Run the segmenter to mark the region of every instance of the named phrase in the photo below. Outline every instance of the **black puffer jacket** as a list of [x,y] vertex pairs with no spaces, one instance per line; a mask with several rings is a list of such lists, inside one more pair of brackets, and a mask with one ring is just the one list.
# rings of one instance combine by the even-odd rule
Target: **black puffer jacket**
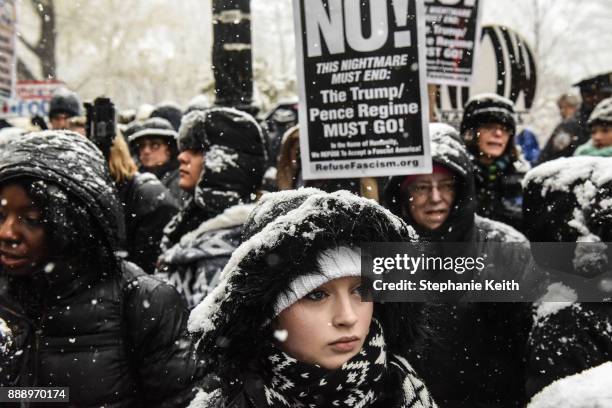
[[149,173],[135,173],[134,177],[118,185],[119,197],[124,206],[126,230],[126,237],[125,248],[128,254],[128,260],[138,265],[149,274],[154,272],[160,249],[159,247],[163,234],[164,227],[178,211],[179,207],[169,190],[163,186],[155,176]]
[[[542,164],[527,174],[525,188],[525,218],[529,227],[527,232],[531,241],[547,243],[545,245],[532,247],[538,266],[549,271],[552,284],[544,298],[533,305],[534,324],[529,337],[526,359],[526,396],[531,397],[548,385],[561,378],[575,374],[612,360],[612,306],[609,302],[591,303],[580,302],[583,296],[599,296],[601,300],[609,297],[609,282],[612,277],[610,270],[612,229],[612,180],[612,158],[576,157],[562,158]],[[551,242],[564,243],[552,246]]]
[[152,406],[167,407],[184,406],[191,397],[191,385],[195,379],[196,363],[191,352],[190,339],[186,336],[187,308],[179,294],[170,286],[145,274],[134,265],[125,263],[119,275],[102,279],[93,276],[81,275],[67,282],[61,278],[72,278],[57,266],[59,274],[51,277],[44,273],[20,282],[9,281],[9,292],[0,297],[0,318],[6,321],[16,339],[16,352],[23,352],[9,361],[13,370],[9,378],[3,376],[0,381],[3,386],[65,386],[70,388],[70,403],[80,407],[147,407]]
[[[179,295],[173,288],[145,274],[134,265],[120,261],[113,253],[119,248],[123,219],[120,205],[101,154],[91,142],[77,135],[58,132],[39,132],[19,138],[0,149],[0,184],[27,177],[42,181],[41,185],[59,187],[51,192],[62,205],[55,208],[56,214],[43,213],[43,217],[56,217],[76,209],[82,209],[80,218],[60,218],[63,222],[48,221],[57,227],[72,226],[60,236],[52,235],[52,246],[62,245],[65,237],[72,252],[57,252],[44,268],[26,277],[5,277],[0,296],[0,318],[7,323],[14,339],[12,356],[0,360],[3,369],[0,384],[14,386],[70,386],[70,406],[91,407],[183,406],[192,394],[191,385],[197,375],[196,361],[192,357],[192,344],[186,332],[187,309]],[[91,229],[79,230],[78,225],[89,225]]]
[[[429,304],[429,313],[431,320],[432,332],[423,352],[412,354],[416,372],[422,373],[423,378],[439,406],[455,408],[492,407],[520,407],[523,400],[523,372],[522,357],[530,322],[528,304],[514,303],[473,303],[465,302],[454,304]],[[423,239],[434,242],[464,243],[463,251],[468,251],[477,256],[485,255],[495,261],[495,268],[487,270],[487,275],[474,275],[469,278],[482,282],[486,279],[515,279],[531,286],[534,266],[525,237],[510,226],[475,215],[476,204],[471,162],[468,154],[456,131],[447,125],[431,124],[430,129],[432,161],[451,170],[456,174],[456,193],[455,202],[447,219],[438,229],[431,231],[416,225],[405,208],[406,197],[401,197],[400,186],[405,176],[391,177],[384,190],[384,197],[387,207],[414,227]],[[499,245],[500,242],[515,243],[506,247]]]

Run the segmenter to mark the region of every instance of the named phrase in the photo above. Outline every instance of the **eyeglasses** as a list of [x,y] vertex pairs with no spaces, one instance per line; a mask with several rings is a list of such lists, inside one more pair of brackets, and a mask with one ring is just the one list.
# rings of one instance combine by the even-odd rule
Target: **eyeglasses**
[[155,151],[159,150],[163,144],[163,142],[155,140],[146,140],[137,143],[137,148],[140,152],[141,151],[148,147],[150,150]]
[[413,185],[409,187],[409,190],[412,195],[416,197],[423,197],[431,195],[435,187],[441,194],[450,194],[455,192],[455,181],[449,180],[438,183],[424,184],[418,183]]
[[498,123],[485,123],[480,126],[481,130],[491,131],[495,131],[500,130],[506,133],[510,134],[510,128],[505,125]]

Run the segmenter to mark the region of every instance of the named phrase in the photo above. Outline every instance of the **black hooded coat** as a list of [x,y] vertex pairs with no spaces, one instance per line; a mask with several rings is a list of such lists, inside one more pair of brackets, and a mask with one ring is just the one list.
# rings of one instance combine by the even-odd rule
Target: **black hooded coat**
[[205,111],[193,111],[185,116],[179,134],[179,146],[181,150],[190,149],[204,152],[204,166],[193,195],[167,226],[162,243],[160,262],[157,273],[176,287],[185,297],[192,308],[218,283],[218,276],[240,241],[241,228],[251,208],[249,204],[255,200],[256,193],[262,182],[266,160],[266,152],[262,130],[252,116],[236,110],[227,108],[212,108]]
[[[439,406],[455,408],[492,407],[522,407],[523,395],[523,366],[521,361],[530,321],[527,304],[515,303],[485,303],[463,302],[459,303],[428,304],[428,308],[431,319],[431,334],[422,352],[412,354],[416,372],[422,373],[423,378]],[[487,275],[474,275],[467,278],[482,282],[486,279],[514,279],[529,284],[533,270],[533,262],[525,237],[510,226],[475,215],[476,203],[471,161],[465,147],[456,131],[448,125],[432,124],[430,130],[433,163],[443,166],[452,171],[456,178],[456,193],[454,205],[446,221],[437,229],[432,231],[422,228],[413,221],[406,207],[407,196],[403,196],[400,187],[405,176],[391,177],[385,188],[383,197],[388,208],[416,229],[422,240],[443,243],[459,243],[460,253],[469,252],[471,256],[486,256],[496,261],[495,268],[487,269]],[[507,247],[500,246],[500,242],[514,243]]]
[[181,151],[188,149],[204,152],[204,166],[192,197],[188,198],[183,207],[167,227],[161,244],[163,252],[179,242],[182,236],[195,229],[203,222],[215,217],[234,205],[249,203],[255,200],[255,193],[261,184],[267,159],[264,138],[261,128],[251,115],[230,108],[216,107],[204,111],[196,110],[184,116],[179,133],[178,145]]
[[160,251],[159,245],[163,235],[164,228],[175,214],[179,211],[179,207],[173,194],[151,173],[137,173],[130,179],[117,184],[118,195],[124,207],[126,232],[126,238],[124,246],[128,254],[128,260],[139,266],[149,274],[153,274]]
[[19,181],[26,177],[52,194],[51,199],[61,204],[42,209],[43,216],[57,231],[51,232],[53,238],[51,259],[43,269],[23,278],[8,276],[0,271],[3,284],[0,290],[0,317],[11,332],[10,352],[0,359],[2,386],[69,387],[70,406],[89,407],[175,407],[184,405],[190,398],[198,367],[192,356],[192,344],[186,332],[187,309],[178,293],[170,286],[144,273],[133,264],[122,261],[116,255],[123,232],[123,214],[103,157],[92,143],[76,134],[57,132],[40,132],[24,136],[0,148],[0,184]]
[[[530,398],[554,381],[570,376],[612,360],[612,305],[608,302],[581,302],[580,298],[588,290],[591,296],[599,294],[602,300],[610,296],[608,283],[612,278],[610,270],[612,231],[612,158],[576,157],[558,159],[542,164],[527,174],[525,189],[525,218],[529,227],[526,232],[532,242],[544,242],[543,246],[532,246],[534,257],[539,267],[549,272],[551,282],[557,285],[556,289],[551,288],[545,299],[550,302],[556,300],[551,296],[563,296],[556,304],[537,302],[533,305],[534,324],[530,332],[526,356],[526,394]],[[554,246],[549,243],[565,243]],[[600,401],[602,407],[608,403]]]
[[[279,295],[285,292],[297,277],[315,270],[317,253],[340,245],[357,246],[364,242],[382,241],[397,242],[414,240],[414,233],[402,221],[370,200],[359,198],[346,191],[329,194],[317,189],[307,188],[265,195],[251,214],[245,226],[243,237],[245,241],[233,254],[217,287],[191,312],[189,328],[199,339],[199,355],[207,361],[207,368],[220,379],[220,383],[212,381],[203,385],[203,389],[193,402],[192,407],[267,407],[261,388],[271,370],[265,352],[273,340],[274,304]],[[376,303],[374,307],[374,315],[382,326],[389,359],[395,361],[394,355],[405,356],[408,350],[414,347],[424,327],[424,317],[421,305],[416,303]],[[379,396],[374,407],[435,407],[426,389],[409,365],[402,366],[410,372],[402,372],[390,363],[380,384],[369,388]],[[328,401],[316,406],[331,406]],[[411,397],[405,402],[406,393]]]

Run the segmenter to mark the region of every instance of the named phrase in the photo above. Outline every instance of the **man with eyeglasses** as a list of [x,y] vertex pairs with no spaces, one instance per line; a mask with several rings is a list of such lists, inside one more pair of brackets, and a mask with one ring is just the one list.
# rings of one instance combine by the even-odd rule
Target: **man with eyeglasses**
[[152,173],[169,189],[172,194],[181,204],[185,195],[179,186],[179,164],[177,158],[178,153],[177,142],[177,133],[169,122],[162,118],[156,117],[148,119],[141,123],[135,123],[129,126],[126,131],[128,133],[127,137],[131,150],[136,153],[139,164],[139,171]]
[[470,99],[465,107],[460,130],[465,141],[473,163],[478,205],[478,214],[510,225],[518,230],[522,230],[522,192],[521,181],[530,167],[514,144],[514,136],[516,132],[516,122],[513,102],[508,99],[495,94],[481,94]]
[[[433,169],[432,173],[421,175],[409,174],[391,177],[384,188],[383,199],[386,207],[413,227],[423,241],[448,244],[439,246],[440,256],[483,256],[495,265],[483,272],[465,272],[464,279],[482,282],[486,279],[516,279],[528,287],[532,284],[534,265],[526,238],[511,226],[476,215],[477,207],[473,166],[467,150],[457,131],[448,125],[433,122],[429,128]],[[412,355],[410,362],[422,376],[435,401],[440,405],[457,408],[488,407],[519,407],[523,401],[523,345],[526,341],[530,323],[529,304],[515,303],[492,303],[461,302],[454,304],[428,304],[432,337],[426,339],[422,349]],[[500,242],[525,243],[505,246],[500,250]]]

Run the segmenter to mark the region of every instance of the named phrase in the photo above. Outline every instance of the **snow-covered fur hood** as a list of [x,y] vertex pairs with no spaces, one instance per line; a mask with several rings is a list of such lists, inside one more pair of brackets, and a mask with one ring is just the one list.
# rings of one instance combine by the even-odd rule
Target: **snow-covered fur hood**
[[523,180],[524,194],[523,204],[526,233],[531,242],[558,242],[575,243],[572,247],[574,251],[562,251],[552,256],[534,251],[534,258],[539,264],[568,273],[587,275],[606,268],[611,255],[610,250],[604,243],[612,241],[612,158],[573,157],[559,159],[545,163],[528,172]]
[[446,167],[456,175],[456,200],[450,215],[444,224],[434,231],[428,231],[418,227],[412,220],[409,212],[403,205],[409,197],[403,197],[400,188],[403,181],[409,174],[391,177],[384,188],[383,197],[383,202],[395,215],[399,216],[416,229],[419,236],[436,241],[463,241],[474,225],[474,217],[476,209],[475,190],[473,171],[473,167],[466,149],[457,131],[449,125],[438,123],[431,123],[429,129],[431,144],[432,163]]
[[86,207],[91,217],[103,229],[103,237],[111,251],[117,250],[124,234],[124,222],[120,204],[104,158],[98,148],[91,142],[77,133],[65,131],[44,131],[26,134],[11,140],[0,148],[0,184],[10,180],[22,177],[30,177],[56,184],[81,201]]
[[[415,240],[414,232],[399,219],[374,201],[358,197],[345,191],[329,194],[316,189],[305,189],[264,195],[247,222],[244,236],[248,239],[235,251],[222,273],[219,285],[191,312],[188,329],[199,338],[199,357],[207,360],[207,366],[210,371],[222,374],[222,378],[235,378],[247,367],[260,364],[263,350],[273,339],[273,330],[270,323],[274,315],[274,305],[279,295],[287,290],[296,277],[315,271],[316,255],[326,249],[342,245],[359,246],[364,242],[395,242]],[[402,354],[412,346],[421,326],[421,305],[406,303],[389,303],[375,306],[375,314],[383,326],[390,352]]]

